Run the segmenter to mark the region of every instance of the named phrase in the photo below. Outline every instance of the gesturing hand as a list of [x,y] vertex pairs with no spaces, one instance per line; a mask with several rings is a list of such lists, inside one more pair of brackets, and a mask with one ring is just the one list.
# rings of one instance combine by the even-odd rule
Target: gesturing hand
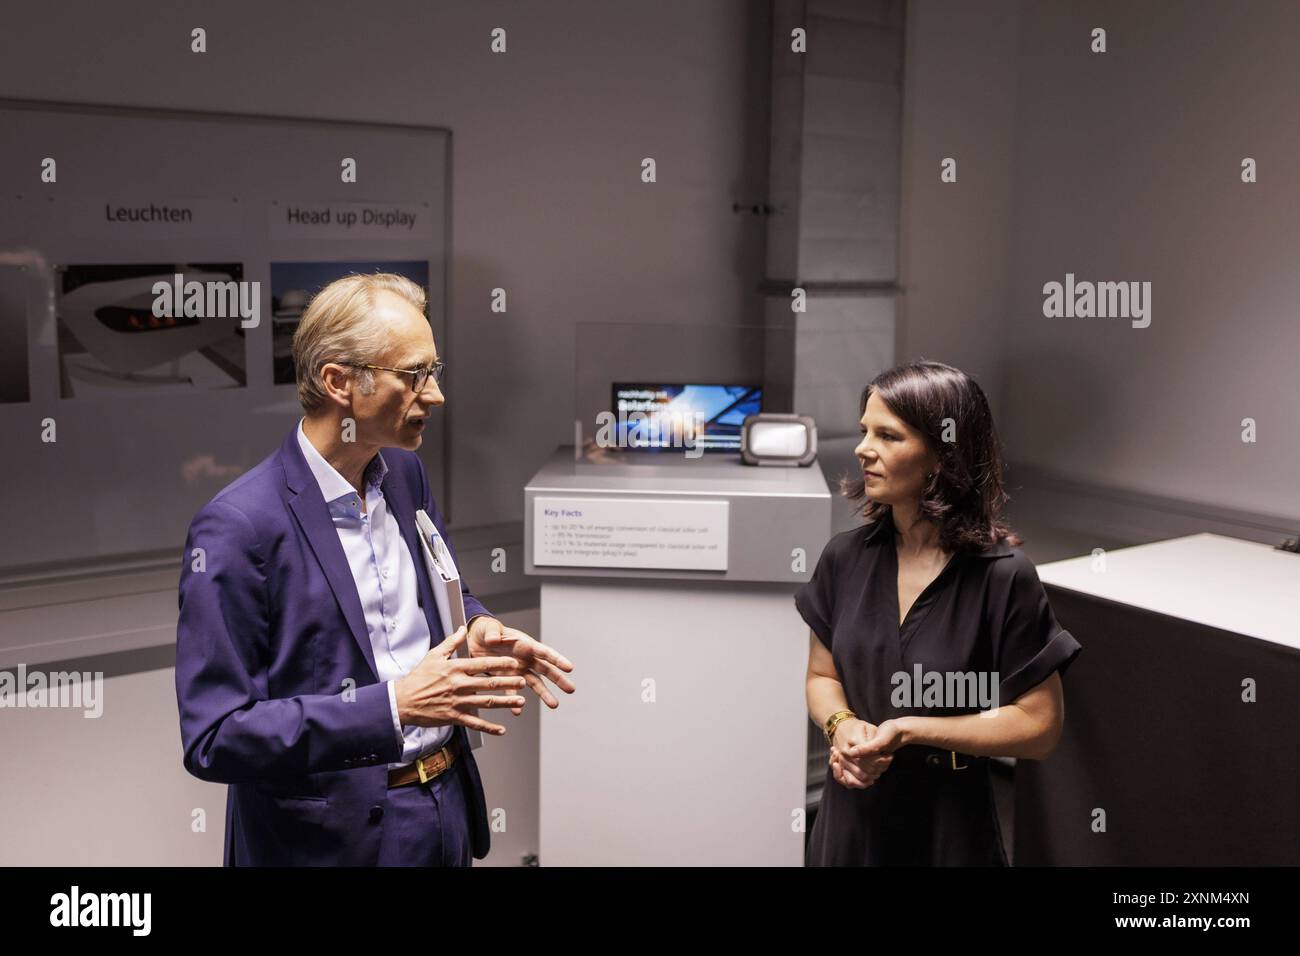
[[474,715],[473,709],[510,707],[517,714],[526,700],[517,694],[498,696],[490,692],[502,690],[516,691],[524,686],[523,664],[511,657],[478,657],[454,658],[455,651],[467,640],[464,626],[429,651],[416,667],[394,683],[399,722],[404,725],[437,726],[455,724],[497,735],[505,734],[505,728]]
[[[507,655],[522,666],[524,679],[537,696],[551,709],[558,708],[559,702],[551,693],[542,678],[548,678],[561,689],[570,694],[575,692],[576,686],[565,674],[573,670],[573,664],[554,649],[536,640],[524,632],[504,625],[497,619],[482,615],[473,621],[469,640],[470,652],[476,658],[484,659],[492,655]],[[511,709],[516,716],[521,713],[521,708],[517,707]]]
[[834,779],[843,786],[852,789],[865,789],[873,785],[892,763],[892,753],[859,755],[856,751],[866,746],[880,729],[861,719],[849,719],[841,722],[836,729],[829,760]]

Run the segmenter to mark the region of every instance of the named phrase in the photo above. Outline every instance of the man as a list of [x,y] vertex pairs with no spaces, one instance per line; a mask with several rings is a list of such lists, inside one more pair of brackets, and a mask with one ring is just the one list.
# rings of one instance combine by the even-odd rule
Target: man
[[230,784],[226,812],[225,865],[467,865],[490,849],[486,802],[465,728],[501,735],[506,729],[474,712],[507,707],[520,715],[525,683],[551,708],[559,706],[542,678],[572,694],[571,665],[561,654],[493,618],[461,580],[467,627],[445,636],[418,537],[415,512],[422,507],[455,556],[416,450],[431,409],[443,404],[439,362],[420,286],[398,275],[350,275],[322,289],[305,313],[292,341],[299,398],[306,413],[277,451],[228,486],[199,511],[190,526],[180,584],[176,678],[185,768],[200,779]]

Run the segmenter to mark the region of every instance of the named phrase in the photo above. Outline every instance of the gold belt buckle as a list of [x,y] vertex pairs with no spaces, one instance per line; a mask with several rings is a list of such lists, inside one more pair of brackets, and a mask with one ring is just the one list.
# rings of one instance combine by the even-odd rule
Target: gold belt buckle
[[[432,755],[422,758],[417,758],[415,763],[420,783],[424,785],[447,769],[448,762],[447,755],[447,748],[444,747]],[[426,770],[426,761],[433,763],[438,760],[442,762],[432,774]]]
[[957,752],[954,751],[950,751],[952,766],[953,771],[967,769],[969,765],[963,760],[962,766],[958,766],[957,761]]

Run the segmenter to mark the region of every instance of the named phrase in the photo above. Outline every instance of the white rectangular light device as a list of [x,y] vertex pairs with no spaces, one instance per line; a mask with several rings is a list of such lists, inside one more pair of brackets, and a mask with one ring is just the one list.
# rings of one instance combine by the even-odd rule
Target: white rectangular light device
[[811,417],[790,414],[763,413],[747,417],[742,426],[742,459],[746,464],[776,466],[808,466],[816,459],[816,425]]

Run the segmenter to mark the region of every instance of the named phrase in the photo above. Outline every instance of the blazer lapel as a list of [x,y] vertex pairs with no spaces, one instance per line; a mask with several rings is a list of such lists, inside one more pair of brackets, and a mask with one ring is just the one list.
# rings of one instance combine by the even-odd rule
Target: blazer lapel
[[296,423],[281,448],[281,460],[290,494],[288,502],[324,573],[355,640],[377,683],[378,673],[356,585],[321,491],[298,445]]

